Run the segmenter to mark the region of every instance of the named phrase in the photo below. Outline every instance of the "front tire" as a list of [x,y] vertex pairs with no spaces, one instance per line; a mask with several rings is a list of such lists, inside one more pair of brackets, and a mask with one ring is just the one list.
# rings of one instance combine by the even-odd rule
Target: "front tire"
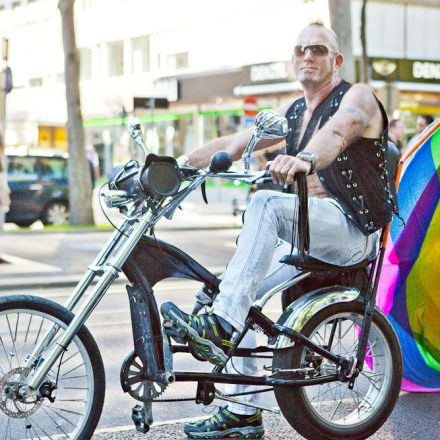
[[69,215],[69,211],[68,207],[66,203],[61,201],[55,201],[49,203],[45,208],[43,213],[41,217],[41,220],[44,225],[62,225],[68,222]]
[[[105,376],[103,362],[95,341],[86,327],[82,326],[62,356],[57,360],[45,379],[46,387],[56,385],[50,393],[53,403],[48,397],[32,396],[26,399],[20,398],[16,389],[30,373],[30,369],[25,367],[25,360],[53,324],[57,325],[62,329],[66,328],[73,318],[73,314],[61,306],[42,298],[18,295],[0,298],[0,341],[2,346],[0,352],[0,439],[17,440],[25,438],[49,438],[83,440],[91,438],[99,420],[102,411],[105,393]],[[48,355],[63,332],[58,331],[51,343],[43,350],[40,360]]]
[[[367,353],[362,371],[355,382],[353,390],[348,389],[348,382],[332,382],[324,384],[297,388],[275,387],[275,395],[282,413],[292,427],[307,439],[333,440],[334,438],[357,440],[368,438],[382,426],[389,416],[399,395],[402,375],[402,360],[400,347],[395,333],[385,315],[376,307],[367,346]],[[365,306],[358,302],[333,304],[319,311],[306,323],[301,333],[320,346],[328,345],[332,328],[335,332],[330,352],[349,358],[356,353]],[[338,372],[335,364],[317,355],[309,349],[297,343],[293,347],[277,351],[274,355],[273,367],[283,369],[302,368],[307,366],[315,368],[311,375],[315,377]]]

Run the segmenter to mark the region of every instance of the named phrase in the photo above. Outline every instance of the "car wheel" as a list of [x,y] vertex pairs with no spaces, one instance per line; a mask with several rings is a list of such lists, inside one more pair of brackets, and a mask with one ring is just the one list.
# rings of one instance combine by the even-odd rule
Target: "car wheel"
[[32,225],[35,221],[36,220],[17,220],[19,221],[14,221],[15,224],[20,227],[28,227]]
[[44,225],[61,225],[67,223],[69,215],[69,211],[67,206],[65,202],[55,201],[57,202],[52,202],[48,204],[44,210],[43,214],[41,219]]

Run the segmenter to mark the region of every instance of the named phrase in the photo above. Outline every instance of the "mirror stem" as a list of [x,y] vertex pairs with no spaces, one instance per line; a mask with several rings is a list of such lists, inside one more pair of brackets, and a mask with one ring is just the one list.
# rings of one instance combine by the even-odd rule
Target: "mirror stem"
[[260,140],[255,133],[254,133],[251,138],[242,155],[242,159],[244,167],[244,171],[246,175],[250,173],[250,157],[253,152],[258,141]]

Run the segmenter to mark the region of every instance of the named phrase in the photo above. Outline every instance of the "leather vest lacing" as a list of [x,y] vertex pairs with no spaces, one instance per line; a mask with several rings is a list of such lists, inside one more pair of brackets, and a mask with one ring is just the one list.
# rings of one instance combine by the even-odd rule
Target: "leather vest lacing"
[[[397,199],[394,183],[388,176],[394,174],[389,170],[387,133],[388,127],[388,119],[381,103],[376,99],[384,121],[384,129],[378,139],[360,138],[348,146],[327,168],[317,171],[318,178],[329,195],[338,201],[343,208],[348,219],[353,222],[366,236],[380,229],[391,221],[393,213],[397,213]],[[287,154],[294,155],[303,150],[312,136],[318,124],[320,129],[329,120],[338,109],[344,95],[351,85],[342,81],[314,111],[299,145],[298,141],[301,133],[302,123],[306,105],[304,97],[295,101],[286,113],[289,127],[289,132],[286,138],[286,148]]]

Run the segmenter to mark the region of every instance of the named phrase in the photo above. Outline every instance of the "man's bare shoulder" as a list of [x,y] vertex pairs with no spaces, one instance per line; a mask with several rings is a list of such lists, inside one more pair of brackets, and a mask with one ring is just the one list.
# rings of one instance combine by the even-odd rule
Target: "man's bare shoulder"
[[343,98],[341,102],[341,108],[350,105],[356,105],[365,111],[375,111],[379,110],[377,103],[374,96],[373,91],[367,84],[357,83],[352,86],[346,93]]
[[350,116],[360,122],[364,131],[363,136],[368,137],[377,137],[382,129],[383,122],[381,112],[372,90],[368,85],[359,83],[352,86],[346,93],[342,99],[338,113]]

